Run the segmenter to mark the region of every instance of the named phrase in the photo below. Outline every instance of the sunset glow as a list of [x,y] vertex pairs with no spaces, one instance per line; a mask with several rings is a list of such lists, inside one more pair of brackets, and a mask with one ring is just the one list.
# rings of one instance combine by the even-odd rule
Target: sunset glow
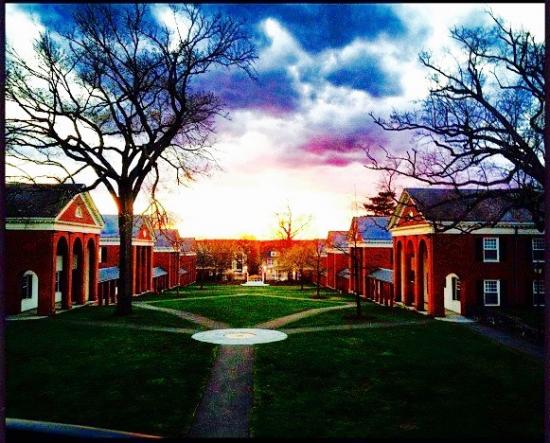
[[[454,43],[448,37],[450,27],[481,22],[486,19],[482,13],[488,7],[511,24],[526,27],[540,39],[544,38],[544,4],[482,5],[484,4],[451,5],[423,4],[307,5],[202,5],[205,9],[234,15],[245,20],[258,48],[257,81],[249,80],[243,73],[218,71],[205,75],[203,87],[212,89],[225,102],[230,119],[218,118],[213,155],[220,167],[186,186],[176,187],[171,175],[166,173],[159,195],[165,207],[177,216],[181,235],[199,238],[234,238],[249,234],[261,240],[275,236],[276,213],[289,205],[296,215],[312,215],[312,221],[300,238],[325,237],[328,230],[346,230],[355,211],[352,206],[356,197],[360,204],[376,193],[379,176],[366,168],[365,146],[383,146],[396,150],[408,149],[410,141],[406,136],[384,133],[373,122],[369,112],[384,117],[393,109],[404,111],[427,93],[425,73],[416,59],[420,51],[429,47],[435,52]],[[44,29],[55,30],[55,23],[71,12],[72,5],[24,5],[8,4],[7,41],[26,54],[30,52],[29,38]],[[99,188],[91,193],[101,212],[114,214],[116,206],[104,188]],[[165,5],[156,5],[158,20],[170,25]],[[144,210],[144,199],[141,195],[136,204],[136,211]]]

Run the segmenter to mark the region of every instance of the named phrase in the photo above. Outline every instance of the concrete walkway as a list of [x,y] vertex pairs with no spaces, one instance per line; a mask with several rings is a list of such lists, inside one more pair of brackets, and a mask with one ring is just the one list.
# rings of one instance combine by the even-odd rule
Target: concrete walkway
[[157,311],[163,312],[174,315],[178,317],[210,329],[222,329],[227,328],[230,326],[226,323],[210,319],[201,315],[189,312],[168,308],[159,307],[148,304],[144,302],[135,303],[135,305],[141,308]]
[[187,436],[194,438],[245,438],[249,437],[249,421],[253,398],[253,371],[254,357],[253,346],[220,346],[218,355],[213,367],[210,379],[195,414],[194,419]]
[[506,332],[476,323],[467,323],[462,325],[508,348],[527,354],[537,359],[544,360],[544,350],[542,346],[539,346],[528,341],[512,335]]
[[290,323],[295,322],[304,318],[321,314],[321,313],[335,310],[350,309],[355,305],[350,303],[345,305],[334,306],[323,308],[317,308],[299,312],[275,319],[262,323],[253,326],[257,328],[271,329],[275,329]]
[[364,323],[366,324],[335,325],[331,325],[314,327],[310,327],[290,328],[280,330],[288,335],[301,333],[318,332],[328,331],[345,330],[368,329],[387,328],[403,326],[422,325],[430,322],[426,320],[419,320],[417,321],[395,322]]
[[119,323],[106,321],[88,320],[64,320],[65,323],[80,324],[91,326],[126,329],[130,329],[147,331],[162,332],[185,334],[193,334],[197,332],[197,330],[187,328],[165,327],[152,326],[136,324],[124,323]]

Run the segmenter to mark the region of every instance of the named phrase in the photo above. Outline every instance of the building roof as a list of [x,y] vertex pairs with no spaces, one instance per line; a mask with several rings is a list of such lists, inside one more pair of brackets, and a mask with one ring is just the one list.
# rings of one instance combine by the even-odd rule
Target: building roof
[[483,198],[485,191],[474,189],[462,189],[458,191],[453,188],[408,188],[404,190],[412,199],[418,209],[428,221],[446,221],[507,222],[522,222],[527,223],[532,222],[532,217],[527,209],[508,209],[510,205],[503,192],[502,197]]
[[385,282],[392,283],[393,281],[393,270],[388,269],[384,268],[379,268],[369,274],[368,277]]
[[347,238],[348,236],[348,231],[329,231],[328,234],[326,244],[327,242],[327,247],[332,248],[345,248],[349,247]]
[[61,211],[74,197],[83,192],[84,184],[37,184],[15,183],[6,183],[6,217],[31,218],[54,218],[58,216]]
[[98,281],[99,283],[113,280],[117,280],[119,277],[119,267],[108,267],[110,268],[105,268],[99,269],[99,276]]
[[152,273],[154,278],[160,277],[168,274],[166,270],[164,268],[160,267],[154,267]]
[[180,238],[180,242],[181,252],[185,253],[189,253],[194,251],[196,243],[195,238]]
[[164,229],[162,230],[154,230],[153,236],[155,241],[154,246],[157,248],[175,248],[180,240],[179,235],[179,231],[176,229]]
[[389,217],[385,216],[362,216],[353,218],[358,223],[357,232],[359,236],[358,240],[366,242],[372,241],[376,242],[381,241],[392,241],[391,233],[387,229]]
[[[114,214],[109,214],[107,215],[102,215],[105,224],[101,232],[101,238],[120,238],[118,220],[118,215]],[[139,232],[143,224],[147,222],[147,218],[143,216],[139,215],[134,215],[134,219],[132,235],[134,239],[139,236]]]

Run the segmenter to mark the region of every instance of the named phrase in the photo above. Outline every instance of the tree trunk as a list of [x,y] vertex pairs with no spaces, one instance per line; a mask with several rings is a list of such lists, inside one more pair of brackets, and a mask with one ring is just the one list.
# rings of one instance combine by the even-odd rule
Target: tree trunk
[[119,233],[120,237],[119,260],[119,268],[118,291],[116,315],[123,316],[131,314],[132,310],[132,305],[133,275],[134,271],[132,266],[133,260],[132,235],[133,227],[133,200],[130,195],[125,195],[121,192],[119,199]]
[[359,289],[359,281],[360,283],[359,274],[359,265],[356,254],[355,250],[354,249],[353,264],[354,270],[355,288],[356,310],[356,314],[357,318],[361,318],[361,307]]
[[198,272],[200,287],[200,289],[203,289],[204,285],[204,276],[202,271],[200,271]]
[[300,270],[300,279],[301,291],[305,290],[304,289],[304,285],[303,270]]
[[316,294],[317,298],[320,298],[320,281],[321,273],[318,269],[317,274],[317,283]]

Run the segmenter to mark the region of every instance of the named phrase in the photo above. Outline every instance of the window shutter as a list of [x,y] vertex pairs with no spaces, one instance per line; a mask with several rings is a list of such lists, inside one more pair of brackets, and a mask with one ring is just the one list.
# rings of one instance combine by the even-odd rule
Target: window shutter
[[484,300],[483,296],[484,292],[484,285],[483,280],[478,280],[477,283],[477,305],[481,307],[484,306]]
[[500,281],[500,306],[507,306],[507,281],[502,279]]
[[476,260],[479,262],[483,262],[483,238],[479,236],[476,236],[475,240],[476,256]]
[[507,238],[503,237],[496,237],[498,238],[497,243],[498,241],[499,253],[499,262],[503,262],[506,260],[507,252]]

